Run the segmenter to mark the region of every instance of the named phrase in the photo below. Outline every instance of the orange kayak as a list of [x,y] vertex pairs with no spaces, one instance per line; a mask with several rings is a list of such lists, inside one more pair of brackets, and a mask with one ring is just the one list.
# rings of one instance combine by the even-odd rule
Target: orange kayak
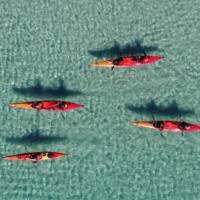
[[44,110],[55,111],[60,111],[76,109],[81,107],[85,107],[83,105],[70,102],[63,101],[49,100],[45,100],[41,101],[36,101],[28,102],[12,103],[11,105],[12,107],[16,107],[28,109]]
[[67,153],[51,152],[33,152],[29,153],[26,153],[13,155],[5,156],[1,157],[4,159],[11,160],[17,160],[28,161],[32,161],[34,163],[38,163],[39,161],[46,160],[51,160],[53,159],[62,157],[68,155]]
[[200,125],[191,124],[183,121],[166,121],[158,120],[160,121],[153,120],[155,121],[147,121],[131,122],[132,124],[143,127],[148,128],[149,128],[161,131],[166,131],[183,132],[187,132],[196,131],[200,130]]
[[114,68],[112,67],[121,68],[126,68],[135,67],[139,66],[156,62],[162,59],[163,59],[163,57],[158,55],[153,56],[147,55],[140,55],[136,56],[131,56],[115,58],[110,60],[99,61],[90,65],[93,67],[109,67]]

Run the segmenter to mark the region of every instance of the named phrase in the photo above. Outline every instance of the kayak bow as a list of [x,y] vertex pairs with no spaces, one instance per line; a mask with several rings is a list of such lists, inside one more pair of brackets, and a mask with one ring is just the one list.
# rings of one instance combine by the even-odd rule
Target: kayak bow
[[165,121],[161,120],[157,121],[156,120],[152,121],[147,121],[131,122],[133,124],[142,127],[149,128],[161,131],[166,131],[183,132],[187,132],[196,131],[200,130],[200,125],[191,124],[183,121]]
[[145,55],[139,55],[137,56],[121,57],[109,60],[99,61],[92,64],[90,65],[93,67],[110,67],[123,68],[134,67],[139,66],[156,62],[162,59],[163,59],[163,57],[158,55],[153,56]]
[[69,155],[67,153],[51,152],[32,152],[30,153],[26,153],[13,155],[5,156],[1,157],[4,159],[11,160],[17,160],[28,161],[32,161],[34,163],[38,163],[39,161],[46,160],[51,160],[57,158],[58,158]]
[[16,107],[28,109],[45,110],[54,111],[58,111],[69,110],[76,109],[81,107],[85,107],[83,105],[70,102],[63,101],[49,100],[44,100],[42,101],[34,101],[30,102],[12,103],[11,105],[12,107]]

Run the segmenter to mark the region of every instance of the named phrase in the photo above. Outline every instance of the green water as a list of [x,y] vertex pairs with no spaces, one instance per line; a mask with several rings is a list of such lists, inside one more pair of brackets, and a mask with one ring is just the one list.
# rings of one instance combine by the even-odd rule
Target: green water
[[[41,162],[38,166],[28,162],[16,162],[1,160],[0,165],[0,192],[2,200],[33,200],[37,199],[50,200],[78,200],[82,199],[95,200],[189,200],[200,200],[200,154],[200,136],[198,132],[185,134],[182,138],[180,134],[164,133],[165,137],[161,137],[158,132],[147,129],[131,126],[128,121],[152,120],[151,113],[147,111],[135,112],[127,109],[127,105],[146,108],[152,101],[157,106],[166,108],[175,103],[179,109],[189,110],[195,114],[181,116],[184,120],[195,123],[200,123],[199,115],[200,83],[199,55],[200,45],[199,35],[200,25],[200,7],[199,0],[167,0],[122,0],[103,0],[99,1],[87,0],[82,1],[64,0],[17,0],[0,0],[0,84],[1,90],[0,97],[1,101],[0,114],[1,134],[0,138],[1,155],[6,155],[34,151],[48,151],[69,152],[70,156],[65,158]],[[91,50],[111,48],[116,40],[122,46],[139,39],[143,46],[157,46],[158,50],[150,54],[161,54],[166,58],[162,61],[138,68],[126,69],[117,69],[112,72],[108,69],[96,69],[89,67],[90,63],[101,58],[96,58],[87,52]],[[41,96],[37,97],[17,94],[12,88],[33,87],[39,79],[42,86],[54,88],[58,86],[60,78],[64,81],[64,86],[73,90],[80,90],[84,95],[64,97],[58,97],[61,99],[84,104],[85,108],[64,113],[65,119],[59,113],[39,112],[10,108],[8,103],[30,100],[45,99]],[[23,140],[28,134],[33,134],[38,131],[47,139],[35,142]],[[180,115],[167,115],[163,111],[154,116],[159,119],[179,119]],[[54,143],[47,138],[58,138]]]

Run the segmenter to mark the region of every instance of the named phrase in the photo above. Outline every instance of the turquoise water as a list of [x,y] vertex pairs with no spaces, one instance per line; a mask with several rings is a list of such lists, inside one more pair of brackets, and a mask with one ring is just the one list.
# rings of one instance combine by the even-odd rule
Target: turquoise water
[[[158,132],[133,126],[127,123],[131,121],[152,120],[151,109],[156,110],[155,118],[176,120],[180,118],[193,123],[200,123],[199,116],[200,111],[199,104],[200,95],[199,88],[200,84],[199,53],[200,48],[199,31],[200,10],[199,1],[175,0],[162,1],[150,0],[116,0],[110,1],[106,0],[98,1],[86,0],[82,1],[62,0],[55,1],[51,0],[38,1],[24,0],[0,0],[0,83],[1,91],[0,128],[1,155],[6,155],[34,151],[50,151],[69,152],[71,156],[47,162],[41,162],[38,166],[28,162],[15,162],[0,160],[0,188],[1,200],[24,199],[33,200],[37,199],[76,200],[84,199],[101,200],[113,199],[156,200],[167,199],[172,200],[200,200],[199,186],[200,182],[200,136],[198,132],[182,135],[175,133],[164,133],[165,137],[161,137]],[[94,61],[104,59],[92,56],[88,51],[93,50],[110,49],[116,40],[122,47],[128,44],[133,44],[135,40],[140,40],[143,46],[156,47],[150,54],[160,54],[166,57],[163,61],[138,68],[126,69],[117,69],[112,72],[108,69],[95,69],[88,66]],[[27,110],[10,108],[8,103],[20,101],[46,99],[44,94],[36,96],[34,92],[28,95],[18,93],[13,89],[37,86],[38,80],[43,88],[57,88],[61,79],[65,87],[75,91],[81,91],[82,95],[64,95],[56,98],[84,104],[85,108],[64,113],[65,119],[58,113],[41,112],[37,113]],[[176,115],[172,110],[179,111]],[[37,139],[31,140],[31,136]]]

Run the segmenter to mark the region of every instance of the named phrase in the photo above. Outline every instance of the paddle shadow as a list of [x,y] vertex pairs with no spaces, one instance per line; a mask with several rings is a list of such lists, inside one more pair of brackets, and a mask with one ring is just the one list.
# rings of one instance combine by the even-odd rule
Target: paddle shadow
[[6,138],[6,142],[8,142],[14,144],[24,144],[22,145],[29,144],[44,144],[57,143],[62,141],[66,139],[65,137],[52,136],[42,135],[39,130],[37,130],[32,132],[31,132],[21,137],[8,137]]
[[144,42],[140,39],[136,39],[136,40],[127,44],[123,46],[122,46],[116,41],[114,41],[114,45],[110,48],[99,50],[90,50],[88,51],[92,56],[101,58],[104,57],[109,58],[123,56],[130,56],[139,54],[150,53],[154,51],[160,51],[160,50],[157,45],[152,46],[148,46],[142,45],[142,42]]
[[178,106],[176,102],[177,101],[173,101],[169,106],[156,105],[154,101],[153,100],[144,106],[138,106],[138,107],[131,104],[129,104],[125,105],[126,109],[127,109],[132,112],[141,114],[145,114],[150,115],[155,114],[167,116],[177,116],[177,115],[181,117],[181,116],[190,115],[194,114],[194,111],[190,109],[183,109]]
[[73,90],[67,89],[64,85],[64,81],[61,79],[59,79],[59,85],[57,88],[47,87],[42,86],[39,80],[37,80],[35,85],[33,86],[27,87],[23,87],[19,88],[15,87],[12,88],[15,93],[26,96],[35,97],[44,97],[48,98],[53,97],[66,97],[82,95],[84,94],[82,92],[77,90]]

